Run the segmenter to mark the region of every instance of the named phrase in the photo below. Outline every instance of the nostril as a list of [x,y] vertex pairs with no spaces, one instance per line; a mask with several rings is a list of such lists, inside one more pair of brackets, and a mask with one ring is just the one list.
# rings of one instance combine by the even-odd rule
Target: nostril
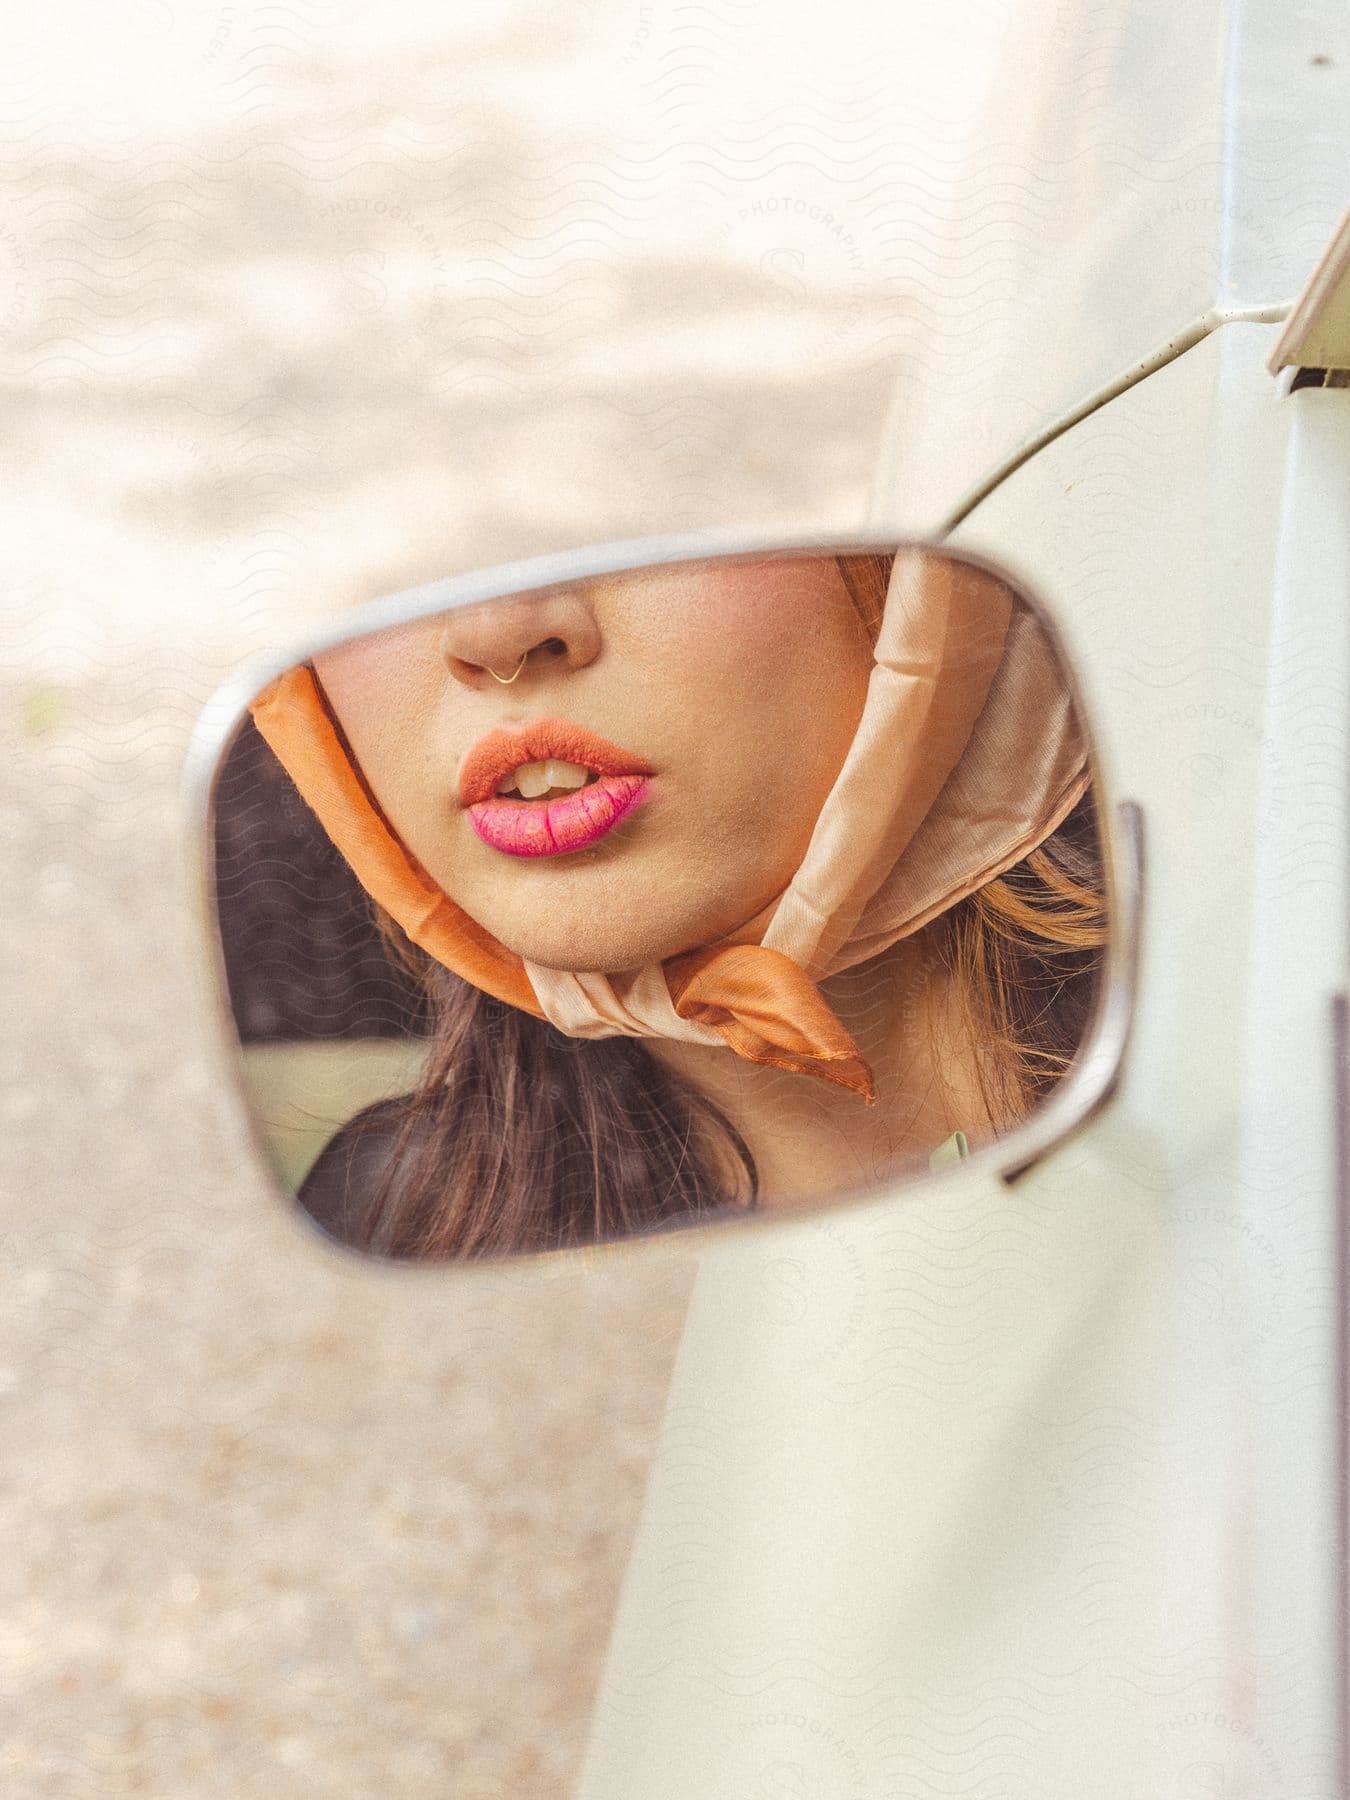
[[473,683],[489,676],[507,686],[524,674],[527,664],[536,668],[538,663],[530,664],[530,659],[538,652],[547,652],[554,661],[572,656],[576,648],[575,640],[554,634],[519,652],[513,667],[507,661],[508,653],[503,645],[500,669],[495,658],[472,660],[455,652],[447,642],[442,642],[442,655],[449,670],[459,681]]

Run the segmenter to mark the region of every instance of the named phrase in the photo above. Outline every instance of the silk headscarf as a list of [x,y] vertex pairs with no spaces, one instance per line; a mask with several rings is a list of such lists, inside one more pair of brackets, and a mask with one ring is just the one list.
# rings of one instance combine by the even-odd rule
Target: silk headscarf
[[872,1071],[817,984],[881,953],[1025,857],[1055,829],[1085,792],[1090,778],[1086,742],[1053,646],[1036,614],[993,573],[942,554],[910,548],[896,555],[876,639],[864,710],[843,766],[819,813],[806,854],[785,891],[734,931],[707,945],[641,969],[598,973],[549,970],[521,959],[445,894],[401,841],[368,786],[310,665],[297,666],[269,686],[250,708],[257,727],[369,895],[427,954],[475,986],[579,1039],[620,1035],[674,1039],[726,1047],[749,1061],[819,1078],[875,1101]]

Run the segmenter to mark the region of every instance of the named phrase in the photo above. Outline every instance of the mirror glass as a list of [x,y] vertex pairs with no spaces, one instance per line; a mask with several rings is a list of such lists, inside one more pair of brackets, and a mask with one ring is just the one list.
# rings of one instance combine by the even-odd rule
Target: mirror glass
[[1073,1070],[1099,1019],[1111,924],[1089,731],[1055,625],[1041,604],[984,563],[921,546],[710,556],[570,579],[438,612],[408,595],[408,619],[321,649],[257,691],[221,754],[212,795],[213,883],[222,972],[248,1105],[283,1188],[330,1238],[381,1258],[443,1260],[534,1254],[838,1201],[945,1170],[1021,1131]]

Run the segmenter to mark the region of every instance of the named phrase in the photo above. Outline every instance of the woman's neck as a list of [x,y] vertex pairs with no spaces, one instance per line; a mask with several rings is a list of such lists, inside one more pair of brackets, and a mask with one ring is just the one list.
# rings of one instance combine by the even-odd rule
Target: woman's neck
[[822,994],[853,1037],[873,1071],[877,1101],[871,1108],[856,1094],[819,1079],[753,1064],[725,1049],[671,1040],[651,1040],[647,1047],[658,1060],[719,1106],[745,1139],[758,1167],[763,1203],[775,1206],[868,1186],[906,1166],[925,1171],[930,1152],[958,1127],[976,1144],[992,1135],[993,1125],[982,1102],[973,1057],[948,971],[925,953],[921,932],[868,962],[819,983]]

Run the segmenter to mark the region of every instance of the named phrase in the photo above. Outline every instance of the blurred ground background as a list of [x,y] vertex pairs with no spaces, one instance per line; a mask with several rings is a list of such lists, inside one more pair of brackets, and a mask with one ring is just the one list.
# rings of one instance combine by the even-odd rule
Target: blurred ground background
[[[399,8],[136,1],[108,11],[61,1],[0,28],[0,343],[3,575],[0,597],[0,1178],[2,1479],[0,1516],[0,1791],[6,1796],[557,1796],[573,1777],[693,1269],[684,1252],[527,1273],[377,1272],[331,1258],[274,1209],[214,1095],[193,993],[176,784],[188,730],[212,687],[259,650],[374,593],[501,560],[617,536],[717,525],[846,531],[861,518],[882,421],[932,278],[938,203],[1005,7],[990,0],[936,9],[602,0]],[[924,106],[894,102],[897,59]]]

